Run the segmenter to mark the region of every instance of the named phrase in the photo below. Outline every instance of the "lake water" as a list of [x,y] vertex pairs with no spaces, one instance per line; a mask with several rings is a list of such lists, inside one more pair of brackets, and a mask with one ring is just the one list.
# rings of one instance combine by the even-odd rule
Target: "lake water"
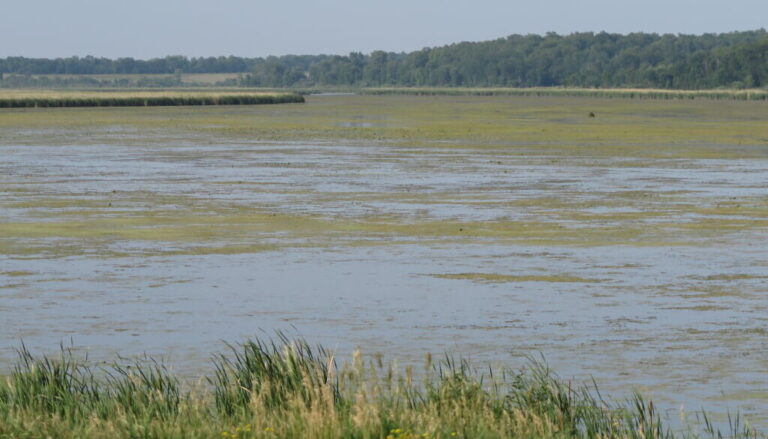
[[[35,352],[54,352],[60,342],[73,343],[97,359],[145,352],[166,358],[180,374],[191,377],[210,372],[210,355],[224,350],[224,343],[285,331],[348,354],[355,348],[402,362],[420,362],[425,352],[453,352],[475,360],[520,367],[530,355],[543,355],[561,377],[585,382],[593,375],[605,393],[620,398],[637,388],[672,412],[739,410],[759,425],[768,411],[768,232],[763,215],[768,197],[768,158],[644,158],[608,155],[569,157],[535,148],[531,151],[400,145],[362,141],[251,141],[231,139],[219,144],[209,138],[152,138],[140,144],[123,141],[122,133],[104,143],[0,143],[0,249],[0,360],[7,366],[21,340]],[[155,233],[170,222],[181,231]],[[258,215],[277,215],[276,225]]]

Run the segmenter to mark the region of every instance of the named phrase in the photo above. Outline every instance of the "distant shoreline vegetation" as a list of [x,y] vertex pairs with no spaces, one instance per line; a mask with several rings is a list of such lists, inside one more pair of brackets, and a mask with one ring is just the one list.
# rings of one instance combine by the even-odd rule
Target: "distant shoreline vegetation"
[[[693,90],[725,88],[732,89],[750,89],[768,86],[768,31],[762,30],[698,35],[638,33],[627,34],[589,33],[530,35],[514,35],[485,42],[464,42],[405,53],[375,51],[369,54],[354,52],[347,55],[291,55],[261,58],[225,57],[191,58],[176,56],[146,60],[127,58],[111,59],[88,56],[52,59],[38,59],[19,57],[0,58],[0,87],[174,87],[207,84],[250,87],[306,88],[317,87],[500,87],[639,88]],[[229,75],[230,76],[196,82],[189,75]]]
[[119,107],[142,106],[192,106],[215,105],[250,105],[292,103],[304,103],[304,97],[297,93],[241,92],[234,93],[164,92],[73,92],[21,90],[10,92],[0,92],[0,108],[39,108],[62,107]]
[[368,88],[359,90],[359,94],[378,95],[403,95],[436,96],[513,96],[540,97],[550,96],[569,97],[581,97],[661,100],[696,99],[719,100],[768,101],[768,90],[762,89],[726,89],[692,90],[646,89],[630,88],[608,88],[604,89],[596,88],[535,87],[531,88],[474,88],[423,87],[419,88]]

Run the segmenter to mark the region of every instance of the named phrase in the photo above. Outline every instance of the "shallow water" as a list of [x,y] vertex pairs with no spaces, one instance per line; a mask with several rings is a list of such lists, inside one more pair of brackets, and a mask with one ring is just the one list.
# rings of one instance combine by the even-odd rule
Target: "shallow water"
[[[768,409],[768,259],[766,217],[768,158],[655,158],[597,154],[565,156],[540,148],[518,149],[397,145],[388,142],[262,141],[171,136],[138,145],[115,139],[109,143],[0,144],[0,225],[19,232],[0,233],[0,360],[8,366],[21,339],[30,349],[52,352],[62,340],[88,350],[95,359],[144,352],[167,357],[176,370],[191,377],[210,371],[209,356],[230,343],[282,329],[349,354],[355,347],[405,362],[420,361],[425,352],[454,352],[477,360],[523,366],[527,356],[541,353],[561,376],[584,381],[593,375],[606,393],[620,398],[636,387],[669,409],[724,411],[737,409],[764,426]],[[210,218],[211,235],[144,235],[154,218]],[[285,226],[248,222],[248,216],[267,212],[288,223],[320,218],[333,226]],[[215,252],[219,247],[247,243],[267,246],[258,251]],[[89,227],[111,219],[114,233],[89,234]],[[67,225],[56,232],[21,227],[30,223]],[[222,219],[234,211],[239,222]]]

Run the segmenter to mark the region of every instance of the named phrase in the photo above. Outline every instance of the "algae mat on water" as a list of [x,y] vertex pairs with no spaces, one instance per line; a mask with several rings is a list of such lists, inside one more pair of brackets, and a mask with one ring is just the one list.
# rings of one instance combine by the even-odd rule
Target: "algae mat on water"
[[480,242],[520,242],[556,245],[675,245],[701,242],[724,233],[743,233],[768,227],[768,197],[760,188],[760,161],[768,156],[768,127],[761,102],[658,102],[541,97],[344,97],[310,97],[308,105],[271,108],[4,110],[0,122],[3,153],[2,247],[5,252],[99,252],[122,255],[119,243],[138,241],[137,249],[151,253],[247,251],[278,246],[328,246],[421,241]]

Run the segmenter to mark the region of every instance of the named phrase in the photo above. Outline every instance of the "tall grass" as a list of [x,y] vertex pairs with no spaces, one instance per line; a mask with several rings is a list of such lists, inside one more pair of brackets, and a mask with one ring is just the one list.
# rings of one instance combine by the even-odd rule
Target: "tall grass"
[[278,340],[254,340],[239,346],[228,345],[233,356],[220,355],[214,358],[215,372],[213,378],[208,380],[212,385],[216,407],[222,412],[230,415],[239,410],[247,409],[251,400],[257,395],[268,409],[284,408],[289,401],[300,401],[309,407],[327,393],[333,398],[333,405],[341,401],[338,382],[334,376],[336,365],[333,357],[328,351],[321,347],[314,349],[304,340],[291,341],[282,334],[278,334]]
[[422,372],[385,365],[380,359],[366,360],[357,351],[350,363],[338,364],[331,351],[280,335],[274,340],[256,340],[229,346],[230,352],[213,357],[213,373],[201,387],[185,390],[162,364],[146,357],[130,361],[121,358],[111,365],[94,365],[63,346],[58,357],[35,356],[22,346],[16,366],[0,385],[0,437],[184,438],[189,437],[248,438],[376,438],[399,439],[432,438],[596,438],[671,439],[678,437],[714,437],[758,438],[766,437],[736,421],[727,435],[717,431],[707,417],[702,433],[675,433],[666,426],[653,403],[638,395],[623,403],[606,402],[594,386],[575,387],[555,377],[542,361],[534,361],[523,371],[475,369],[468,361],[447,356],[435,363],[429,356]]
[[94,368],[86,359],[80,360],[72,349],[62,346],[58,357],[34,356],[23,346],[17,350],[19,360],[11,374],[0,388],[0,409],[5,410],[16,410],[54,417],[76,422],[80,419],[95,416],[106,418],[117,412],[125,412],[138,417],[167,419],[177,412],[183,397],[178,379],[171,376],[163,365],[150,358],[118,362],[106,368]]
[[0,92],[0,108],[102,107],[168,106],[234,105],[247,105],[293,103],[304,103],[304,97],[296,93],[232,92],[133,92],[66,92],[62,91],[52,92],[30,90],[26,91]]

